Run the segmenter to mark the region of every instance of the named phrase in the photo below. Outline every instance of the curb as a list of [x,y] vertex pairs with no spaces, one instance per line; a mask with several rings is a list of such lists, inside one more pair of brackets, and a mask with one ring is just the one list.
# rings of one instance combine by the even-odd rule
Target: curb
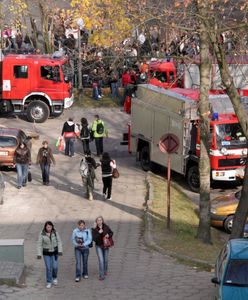
[[195,259],[191,257],[167,250],[166,250],[158,245],[154,240],[152,236],[151,231],[153,225],[152,216],[150,212],[153,198],[153,186],[151,182],[151,174],[153,174],[149,171],[146,176],[145,180],[147,192],[146,193],[146,198],[145,200],[146,208],[144,212],[145,228],[144,240],[146,245],[167,256],[169,256],[173,258],[181,260],[185,260],[191,263],[194,263],[212,269],[214,268],[214,264],[211,264],[203,260]]

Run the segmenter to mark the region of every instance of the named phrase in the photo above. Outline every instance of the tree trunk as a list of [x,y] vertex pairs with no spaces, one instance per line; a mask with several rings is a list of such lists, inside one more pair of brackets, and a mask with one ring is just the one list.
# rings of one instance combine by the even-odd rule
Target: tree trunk
[[[201,41],[200,58],[201,62],[200,67],[200,101],[199,105],[200,119],[200,134],[201,138],[200,153],[200,162],[199,166],[200,176],[200,201],[199,205],[200,209],[199,218],[199,225],[197,234],[197,238],[201,240],[205,243],[211,243],[210,211],[210,163],[209,150],[210,132],[209,109],[209,100],[210,76],[211,64],[209,58],[209,40],[208,33],[204,25],[200,23],[200,43]],[[205,7],[198,3],[198,9],[200,13],[205,15]]]
[[[230,73],[226,59],[223,47],[220,43],[218,39],[218,35],[213,31],[211,31],[211,26],[208,26],[210,34],[210,37],[214,52],[216,56],[223,84],[226,88],[227,93],[233,105],[235,113],[238,119],[247,140],[248,140],[248,122],[247,113],[241,101],[237,90],[234,84],[233,79]],[[243,233],[248,213],[248,203],[247,199],[248,195],[248,163],[246,157],[246,167],[244,179],[243,188],[241,194],[241,198],[238,205],[234,218],[232,231],[230,239],[243,237]]]

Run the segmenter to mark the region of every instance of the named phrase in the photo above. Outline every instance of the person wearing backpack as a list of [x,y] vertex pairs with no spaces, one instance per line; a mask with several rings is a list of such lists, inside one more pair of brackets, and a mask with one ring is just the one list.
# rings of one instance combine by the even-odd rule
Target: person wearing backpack
[[76,127],[74,121],[73,123],[73,118],[69,118],[67,122],[64,123],[62,130],[61,136],[63,136],[65,140],[65,155],[70,157],[74,156],[74,145],[76,134]]
[[[79,220],[78,223],[78,227],[73,230],[71,239],[74,247],[76,263],[76,271],[75,282],[79,282],[81,279],[82,276],[84,279],[88,279],[88,262],[89,250],[92,246],[92,236],[91,229],[87,229],[85,225],[85,221],[83,220]],[[82,261],[83,263],[83,271],[82,268]]]
[[101,164],[96,163],[95,159],[91,157],[91,153],[89,151],[87,154],[86,152],[85,158],[82,159],[80,163],[80,174],[82,178],[82,181],[86,191],[86,195],[89,200],[93,200],[94,181],[96,177],[95,173],[95,169]]
[[97,153],[97,156],[100,156],[103,152],[103,139],[104,137],[108,137],[108,131],[104,123],[100,118],[99,115],[95,115],[95,119],[92,125],[91,129],[93,133],[93,136],[95,140],[96,149]]
[[90,138],[90,130],[87,119],[86,118],[82,118],[81,121],[81,125],[80,138],[82,142],[83,148],[84,153],[85,155],[90,152],[90,146],[89,148]]
[[42,255],[45,263],[46,269],[46,282],[47,280],[46,288],[50,288],[54,285],[58,284],[57,276],[58,270],[58,256],[62,256],[62,243],[60,237],[58,233],[55,229],[54,224],[50,221],[46,221],[44,225],[43,229],[40,233],[37,244],[37,259],[41,259]]

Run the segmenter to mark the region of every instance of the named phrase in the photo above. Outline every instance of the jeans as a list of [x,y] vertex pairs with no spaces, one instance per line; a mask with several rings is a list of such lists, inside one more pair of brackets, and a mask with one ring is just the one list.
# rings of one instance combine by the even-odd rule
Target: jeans
[[75,138],[73,137],[71,138],[65,138],[65,155],[69,156],[73,156],[74,154],[74,146]]
[[102,154],[103,152],[103,137],[95,137],[95,142],[97,154],[98,156]]
[[99,96],[98,98],[99,94],[98,87],[93,87],[93,95],[92,96],[94,100],[99,100]]
[[58,256],[56,255],[49,256],[47,255],[43,255],[44,260],[46,268],[46,277],[47,283],[52,283],[53,279],[55,279],[57,278],[58,266]]
[[112,97],[116,97],[117,99],[118,95],[118,82],[111,82],[111,93]]
[[[81,248],[75,248],[76,267],[76,277],[82,278],[81,277],[81,275],[82,273],[82,276],[88,276],[88,264],[89,248],[85,248],[79,249]],[[83,262],[83,272],[81,273],[81,266],[81,262]],[[82,261],[81,259],[82,257]]]
[[86,154],[90,152],[89,141],[89,139],[83,139],[81,140],[82,142],[84,154]]
[[103,185],[103,194],[106,194],[107,192],[107,199],[110,199],[111,198],[112,186],[112,176],[107,176],[109,177],[102,177]]
[[28,164],[21,164],[17,163],[16,165],[17,171],[17,186],[20,187],[26,184],[27,180],[28,170]]
[[103,279],[108,270],[108,259],[109,249],[104,249],[98,246],[96,246],[96,252],[98,257],[99,265],[99,277]]
[[43,184],[44,183],[49,183],[49,178],[50,168],[50,164],[44,163],[40,164],[40,165],[42,173]]

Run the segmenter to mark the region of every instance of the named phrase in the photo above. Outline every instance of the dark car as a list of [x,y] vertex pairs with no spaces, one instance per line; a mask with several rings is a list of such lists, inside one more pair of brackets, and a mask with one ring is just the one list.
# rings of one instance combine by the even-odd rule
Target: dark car
[[0,127],[0,166],[6,166],[11,167],[15,166],[13,160],[15,151],[19,144],[23,142],[27,144],[27,145],[31,144],[30,139],[22,130],[15,128],[10,128]]

